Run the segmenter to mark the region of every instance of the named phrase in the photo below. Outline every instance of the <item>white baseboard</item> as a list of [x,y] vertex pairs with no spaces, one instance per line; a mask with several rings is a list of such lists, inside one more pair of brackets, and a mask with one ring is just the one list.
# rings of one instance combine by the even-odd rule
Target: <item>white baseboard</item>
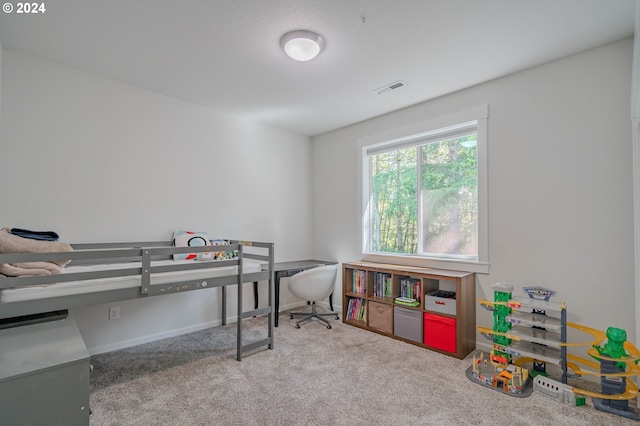
[[[95,355],[112,351],[126,348],[155,341],[177,336],[210,328],[218,326],[222,324],[221,320],[214,321],[183,327],[143,336],[137,338],[124,340],[104,345],[88,348],[87,348],[90,355]],[[228,318],[226,323],[232,323],[237,321],[237,317],[232,318]]]
[[[130,339],[120,341],[104,345],[87,348],[90,355],[96,355],[147,343],[194,332],[222,325],[222,320],[212,321],[174,329]],[[306,306],[306,302],[300,301],[279,306],[281,312],[296,308]],[[328,302],[317,302],[317,305],[329,310],[330,307]],[[237,316],[227,318],[227,324],[233,323],[237,322]],[[340,306],[334,306],[334,309],[340,313]]]

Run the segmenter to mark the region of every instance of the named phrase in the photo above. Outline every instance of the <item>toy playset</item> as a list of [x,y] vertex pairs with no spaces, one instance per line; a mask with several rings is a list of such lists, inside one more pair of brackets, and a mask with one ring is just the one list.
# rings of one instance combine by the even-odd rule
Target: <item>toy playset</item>
[[[465,372],[469,379],[484,386],[512,396],[525,397],[535,391],[563,403],[574,405],[585,405],[589,396],[596,409],[635,420],[640,420],[628,401],[638,396],[638,387],[629,378],[640,374],[638,363],[640,359],[640,351],[628,342],[625,330],[609,326],[606,332],[566,321],[566,304],[551,301],[555,291],[541,287],[523,287],[528,297],[513,296],[513,285],[498,283],[493,285],[494,301],[479,300],[480,305],[493,313],[493,328],[477,327],[482,336],[492,341],[493,347],[490,353],[480,352],[474,355],[471,367]],[[567,385],[568,378],[591,375],[600,377],[601,392],[594,392]],[[567,327],[575,328],[592,336],[594,340],[584,343],[567,342]],[[586,352],[592,359],[583,358],[567,353],[567,346],[591,346]],[[561,381],[551,379],[546,372],[546,364],[559,365],[562,370]],[[532,369],[524,368],[531,363]],[[590,368],[586,371],[580,365]]]

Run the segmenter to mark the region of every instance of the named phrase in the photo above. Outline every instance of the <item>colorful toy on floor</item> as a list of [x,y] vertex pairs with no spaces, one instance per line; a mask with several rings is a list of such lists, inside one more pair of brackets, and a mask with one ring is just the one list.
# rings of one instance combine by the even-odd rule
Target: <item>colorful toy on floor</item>
[[516,365],[507,363],[505,359],[499,359],[493,355],[489,356],[484,352],[480,352],[478,356],[474,355],[472,367],[467,370],[467,377],[471,380],[476,382],[484,386],[507,393],[513,396],[526,397],[530,395],[532,390],[529,381],[529,371]]
[[[626,378],[640,375],[640,369],[637,364],[640,359],[640,351],[626,340],[626,331],[610,326],[606,333],[586,326],[566,321],[566,307],[564,303],[556,303],[549,300],[557,293],[542,287],[528,287],[522,288],[529,297],[513,297],[513,288],[510,284],[498,283],[493,285],[494,301],[478,300],[482,307],[493,312],[493,328],[477,327],[482,336],[492,341],[492,351],[488,354],[481,352],[473,357],[473,363],[466,374],[469,379],[486,387],[514,396],[526,397],[533,390],[560,402],[572,405],[585,405],[588,396],[596,409],[636,420],[640,419],[627,401],[638,396],[638,389],[634,383]],[[574,376],[590,375],[599,376],[601,381],[601,393],[584,390],[567,385],[570,369]],[[592,341],[579,343],[567,342],[567,327],[575,328],[592,336]],[[567,346],[592,346],[587,352],[595,361],[583,358],[567,353]],[[546,372],[546,363],[558,365],[562,368],[561,382],[549,378]],[[533,364],[531,371],[524,368],[527,363]],[[579,365],[589,366],[592,370],[582,370]],[[547,311],[556,312],[555,316],[547,315]]]

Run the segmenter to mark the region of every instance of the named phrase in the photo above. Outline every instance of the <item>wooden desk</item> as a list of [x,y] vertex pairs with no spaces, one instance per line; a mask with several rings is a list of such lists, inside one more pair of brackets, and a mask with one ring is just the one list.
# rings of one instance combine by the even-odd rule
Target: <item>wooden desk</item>
[[[286,262],[274,263],[275,298],[274,304],[275,320],[275,327],[278,327],[279,307],[280,285],[280,279],[283,277],[289,277],[308,269],[321,266],[337,264],[338,262],[308,259],[306,260],[292,261]],[[258,283],[254,281],[254,297],[255,309],[257,309],[259,304],[258,295]],[[332,293],[329,297],[330,308],[333,312],[333,308]]]

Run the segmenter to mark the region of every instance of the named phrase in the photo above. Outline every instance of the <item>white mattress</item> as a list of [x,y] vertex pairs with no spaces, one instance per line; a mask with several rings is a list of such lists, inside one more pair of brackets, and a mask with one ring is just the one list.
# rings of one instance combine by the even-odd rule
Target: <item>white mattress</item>
[[[56,283],[0,290],[0,303],[6,303],[72,295],[136,287],[141,286],[141,274],[128,276]],[[237,266],[216,267],[151,274],[151,286],[173,282],[177,279],[194,280],[231,275],[237,274]],[[64,267],[63,273],[72,273],[130,268],[140,267],[140,261],[127,263]],[[243,263],[243,274],[261,272],[261,262],[244,258]],[[151,262],[153,266],[184,264],[194,264],[193,260],[178,261],[167,260]]]

